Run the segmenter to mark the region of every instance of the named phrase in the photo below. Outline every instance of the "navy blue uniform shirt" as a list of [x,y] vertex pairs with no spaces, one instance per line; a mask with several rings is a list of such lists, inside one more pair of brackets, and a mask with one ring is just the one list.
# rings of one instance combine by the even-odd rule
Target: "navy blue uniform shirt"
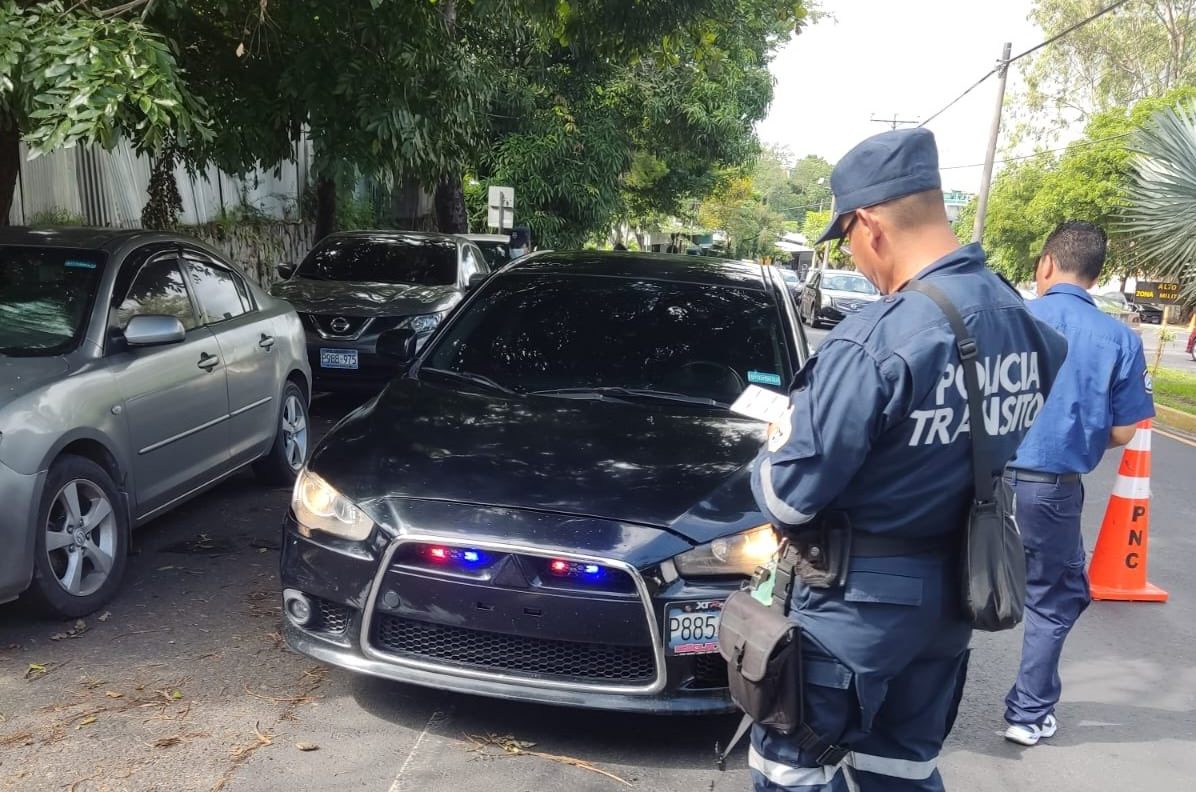
[[1077,286],[1059,283],[1037,299],[1026,303],[1029,311],[1067,337],[1070,351],[1041,415],[1019,449],[1013,465],[1020,468],[1051,473],[1087,473],[1096,467],[1108,446],[1112,426],[1130,426],[1155,415],[1152,389],[1141,340],[1127,325],[1100,310],[1089,293]]
[[[846,510],[857,530],[906,537],[936,537],[958,531],[963,525],[973,488],[970,429],[961,365],[954,336],[944,314],[931,299],[914,291],[887,296],[841,322],[797,376],[787,420],[781,422],[753,467],[752,486],[758,503],[780,528],[797,528],[824,510]],[[1063,337],[1030,315],[1020,295],[986,268],[979,245],[968,245],[931,264],[917,276],[941,289],[954,303],[977,342],[986,425],[995,439],[994,475],[1012,456],[1041,409],[1067,351]]]

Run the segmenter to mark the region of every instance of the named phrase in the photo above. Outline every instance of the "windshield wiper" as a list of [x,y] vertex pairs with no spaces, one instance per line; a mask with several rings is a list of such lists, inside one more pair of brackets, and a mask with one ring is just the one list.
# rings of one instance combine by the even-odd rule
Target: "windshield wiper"
[[424,367],[419,370],[420,374],[427,372],[483,386],[493,390],[507,394],[518,394],[516,390],[501,384],[484,375],[473,372],[448,370],[436,368]]
[[679,393],[647,389],[635,389],[618,386],[603,386],[599,387],[578,387],[547,389],[532,391],[532,395],[558,396],[583,398],[590,397],[609,397],[627,400],[655,400],[726,409],[730,407],[728,403],[705,397],[697,397]]

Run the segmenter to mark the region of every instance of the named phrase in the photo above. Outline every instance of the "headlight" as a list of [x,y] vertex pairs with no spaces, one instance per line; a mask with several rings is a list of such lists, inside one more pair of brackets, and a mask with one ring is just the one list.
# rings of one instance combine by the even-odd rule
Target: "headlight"
[[405,325],[418,334],[428,333],[434,330],[445,316],[445,311],[431,314],[413,316],[406,320]]
[[374,526],[373,521],[351,502],[319,477],[305,469],[297,479],[292,495],[292,508],[302,533],[309,536],[311,531],[320,531],[350,540],[361,541],[369,536]]
[[674,559],[680,575],[687,577],[741,575],[750,576],[758,566],[767,564],[777,549],[778,545],[776,534],[771,525],[765,525],[742,533],[720,538],[683,553]]

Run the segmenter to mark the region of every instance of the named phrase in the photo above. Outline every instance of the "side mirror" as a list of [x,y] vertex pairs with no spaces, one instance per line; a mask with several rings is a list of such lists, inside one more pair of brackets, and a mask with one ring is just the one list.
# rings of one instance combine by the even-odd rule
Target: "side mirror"
[[277,265],[276,269],[281,279],[288,280],[292,277],[296,269],[296,265],[292,263],[285,263]]
[[186,333],[182,323],[177,317],[162,315],[139,315],[131,318],[124,332],[124,337],[129,346],[150,346],[172,344],[182,342],[185,338]]
[[414,359],[416,352],[416,333],[410,328],[405,327],[386,331],[380,334],[376,346],[376,353],[381,356],[403,364],[409,363]]
[[474,273],[469,278],[467,284],[467,291],[472,291],[484,283],[490,275],[486,273]]

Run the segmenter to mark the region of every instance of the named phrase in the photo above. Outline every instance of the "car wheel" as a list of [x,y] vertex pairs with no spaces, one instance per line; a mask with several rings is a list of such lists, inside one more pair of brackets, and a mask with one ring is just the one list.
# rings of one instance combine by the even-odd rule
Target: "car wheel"
[[302,389],[292,381],[288,381],[283,389],[282,404],[274,442],[269,452],[254,464],[254,470],[260,480],[267,484],[280,485],[292,483],[306,461],[309,449],[310,425],[307,401]]
[[38,515],[33,581],[29,593],[40,609],[50,615],[63,618],[77,618],[95,611],[111,599],[119,587],[126,566],[129,537],[128,519],[115,483],[105,469],[90,460],[72,455],[64,455],[50,467]]

